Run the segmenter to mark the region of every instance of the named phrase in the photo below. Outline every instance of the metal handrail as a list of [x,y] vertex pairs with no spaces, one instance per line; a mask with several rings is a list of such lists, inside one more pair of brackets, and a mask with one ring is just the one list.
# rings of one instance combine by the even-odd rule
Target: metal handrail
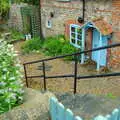
[[40,62],[41,62],[45,61],[43,62],[51,60],[58,59],[71,56],[79,55],[85,53],[87,53],[100,50],[111,48],[115,47],[119,47],[120,45],[120,43],[116,44],[114,44],[102,47],[92,49],[83,51],[82,52],[78,52],[71,54],[62,55],[49,58],[38,60],[30,62],[23,63],[26,64],[32,64]]
[[[119,47],[120,45],[120,43],[116,43],[118,44],[114,44],[102,47],[96,48],[90,50],[86,50],[84,51],[71,54],[69,54],[58,56],[45,59],[33,61],[31,62],[27,62],[23,64],[25,73],[26,85],[28,88],[28,78],[43,78],[44,82],[44,90],[48,89],[46,87],[46,79],[55,78],[63,78],[70,77],[74,78],[74,95],[77,91],[77,79],[85,79],[90,78],[105,77],[116,76],[120,76],[120,72],[114,73],[99,74],[95,75],[94,75],[78,76],[77,73],[77,66],[78,62],[76,58],[75,60],[74,74],[61,75],[55,76],[46,76],[45,63],[47,61],[53,60],[55,59],[59,59],[70,56],[74,56],[77,57],[76,56],[81,54],[90,52],[97,51],[110,48]],[[27,72],[26,65],[31,64],[39,63],[40,62],[41,62],[43,67],[43,75],[39,76],[27,76]]]

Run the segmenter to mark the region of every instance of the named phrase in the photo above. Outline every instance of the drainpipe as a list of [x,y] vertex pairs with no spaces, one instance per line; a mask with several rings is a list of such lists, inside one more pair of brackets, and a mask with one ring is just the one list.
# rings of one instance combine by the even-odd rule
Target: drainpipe
[[40,24],[40,38],[43,42],[44,40],[44,39],[42,31],[42,21],[41,17],[42,19],[41,12],[41,0],[39,0],[39,12]]
[[83,0],[83,14],[82,19],[83,17],[83,23],[85,20],[85,0]]

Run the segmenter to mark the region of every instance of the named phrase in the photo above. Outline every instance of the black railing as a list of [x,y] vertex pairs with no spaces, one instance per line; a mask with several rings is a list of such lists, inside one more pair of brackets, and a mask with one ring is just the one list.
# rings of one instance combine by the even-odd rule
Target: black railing
[[[75,59],[74,71],[74,74],[61,75],[53,76],[48,76],[46,75],[45,62],[56,59],[60,59],[65,57],[72,56],[76,57],[76,56],[81,54],[90,52],[97,51],[101,50],[115,47],[119,47],[120,45],[120,43],[116,44],[114,44],[106,46],[93,49],[84,51],[71,54],[68,54],[54,57],[40,60],[29,62],[27,62],[23,64],[24,66],[25,76],[26,82],[26,86],[29,87],[28,84],[28,78],[43,78],[44,82],[44,90],[48,89],[46,87],[46,79],[55,78],[64,78],[69,77],[74,78],[74,93],[78,92],[77,91],[77,80],[80,79],[92,78],[103,77],[118,76],[120,76],[120,72],[114,73],[99,74],[95,75],[94,75],[78,76],[77,73],[77,67],[78,61],[79,60]],[[30,64],[34,64],[36,63],[42,63],[43,69],[43,75],[39,76],[27,76],[27,74],[26,65]]]

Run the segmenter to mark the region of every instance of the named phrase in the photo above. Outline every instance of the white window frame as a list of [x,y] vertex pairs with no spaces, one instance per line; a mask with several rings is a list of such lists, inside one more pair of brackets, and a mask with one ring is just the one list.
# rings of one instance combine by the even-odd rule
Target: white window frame
[[[47,28],[51,28],[52,27],[52,23],[51,19],[48,19],[46,22],[46,26]],[[50,24],[48,24],[49,21]]]
[[[77,29],[80,28],[82,30],[81,27],[78,25],[74,24],[70,24],[70,44],[71,44],[77,48],[82,48],[82,31],[81,32],[80,37],[81,35],[81,39],[78,38],[78,34]],[[75,43],[72,42],[72,34],[76,35],[75,36]],[[71,29],[72,27],[75,28],[75,32],[74,33]],[[78,44],[78,42],[81,42],[81,45]]]

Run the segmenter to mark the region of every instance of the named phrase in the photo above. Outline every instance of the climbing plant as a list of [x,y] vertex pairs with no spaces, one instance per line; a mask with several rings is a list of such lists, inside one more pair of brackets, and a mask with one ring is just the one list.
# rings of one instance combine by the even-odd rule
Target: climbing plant
[[39,0],[23,0],[23,2],[34,5],[39,5]]

